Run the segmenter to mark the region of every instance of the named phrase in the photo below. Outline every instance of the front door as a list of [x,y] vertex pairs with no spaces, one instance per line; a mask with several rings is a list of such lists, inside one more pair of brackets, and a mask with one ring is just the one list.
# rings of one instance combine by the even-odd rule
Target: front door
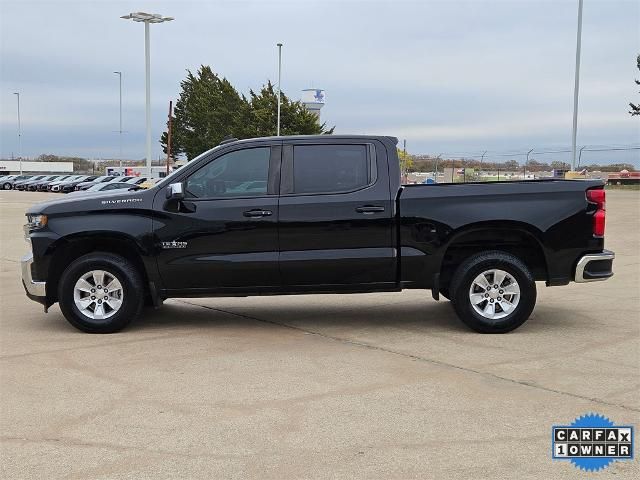
[[185,198],[177,209],[174,201],[167,201],[165,192],[161,190],[155,197],[154,209],[157,213],[154,223],[155,242],[161,248],[157,258],[159,271],[165,288],[177,291],[241,291],[280,286],[278,263],[278,188],[281,146],[233,146],[179,180],[184,182]]
[[396,270],[393,230],[393,204],[389,188],[386,150],[380,142],[347,141],[343,144],[323,144],[304,139],[283,145],[283,156],[279,216],[280,222],[280,268],[284,287],[307,286],[311,289],[324,290],[349,289],[361,285],[388,284],[395,282]]

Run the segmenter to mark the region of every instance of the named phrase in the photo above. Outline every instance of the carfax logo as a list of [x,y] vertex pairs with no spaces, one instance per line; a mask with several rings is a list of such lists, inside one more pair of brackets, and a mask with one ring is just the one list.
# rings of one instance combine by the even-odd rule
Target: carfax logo
[[606,417],[592,413],[577,418],[570,426],[552,426],[552,459],[557,460],[569,460],[577,467],[586,471],[596,471],[606,468],[615,460],[629,460],[633,459],[634,442],[633,437],[633,427],[616,425]]

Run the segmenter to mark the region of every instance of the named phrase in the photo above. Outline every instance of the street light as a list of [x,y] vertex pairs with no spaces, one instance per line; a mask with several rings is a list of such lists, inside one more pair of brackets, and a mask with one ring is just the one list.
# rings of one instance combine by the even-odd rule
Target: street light
[[534,148],[531,148],[526,154],[526,160],[524,170],[524,180],[526,180],[527,168],[529,160],[529,156],[534,150]]
[[21,129],[20,106],[20,92],[13,92],[17,97],[17,111],[18,133],[18,154],[19,162],[20,176],[23,172],[22,167],[22,156],[21,133]]
[[575,72],[574,95],[573,118],[572,141],[572,170],[575,170],[576,158],[577,126],[578,106],[579,84],[580,61],[581,53],[581,44],[582,22],[583,0],[578,0],[578,19],[577,34],[576,49]]
[[282,43],[277,43],[278,49],[278,78],[277,101],[277,136],[280,136],[280,126],[281,104],[281,68],[282,64],[281,60],[282,56]]
[[151,122],[150,99],[150,56],[149,25],[152,23],[161,23],[174,20],[174,17],[165,17],[159,14],[153,14],[142,12],[134,12],[119,18],[132,20],[136,22],[142,22],[145,26],[145,70],[146,112],[146,161],[149,175],[151,178]]
[[122,128],[122,72],[118,71],[114,71],[113,73],[119,76],[119,131],[118,129],[119,137],[119,153],[120,167],[122,167],[122,135],[123,131]]

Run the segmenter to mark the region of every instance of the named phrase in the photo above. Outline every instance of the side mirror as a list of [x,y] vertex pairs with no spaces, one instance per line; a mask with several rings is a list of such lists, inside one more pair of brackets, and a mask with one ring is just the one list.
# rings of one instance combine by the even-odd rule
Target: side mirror
[[184,188],[183,183],[174,183],[170,184],[167,190],[167,198],[174,200],[184,200]]

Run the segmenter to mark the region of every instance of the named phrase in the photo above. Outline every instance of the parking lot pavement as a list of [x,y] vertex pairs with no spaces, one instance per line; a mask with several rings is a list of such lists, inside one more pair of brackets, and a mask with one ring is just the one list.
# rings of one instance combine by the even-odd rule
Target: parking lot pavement
[[[640,426],[639,344],[640,336],[640,194],[627,191],[607,191],[607,248],[616,251],[615,276],[607,282],[549,288],[539,283],[539,301],[531,319],[521,328],[507,335],[480,335],[469,331],[457,320],[448,302],[434,302],[426,291],[379,294],[169,300],[160,310],[147,310],[141,319],[122,333],[102,336],[82,334],[67,324],[56,305],[45,315],[39,305],[26,299],[19,278],[19,257],[29,247],[22,239],[23,212],[30,204],[52,195],[0,191],[2,258],[0,265],[0,426],[3,478],[539,478],[583,478],[585,474],[567,462],[551,462],[551,425],[568,423],[581,414],[597,411],[616,422]],[[614,463],[603,474],[620,478],[640,478],[638,460]]]

